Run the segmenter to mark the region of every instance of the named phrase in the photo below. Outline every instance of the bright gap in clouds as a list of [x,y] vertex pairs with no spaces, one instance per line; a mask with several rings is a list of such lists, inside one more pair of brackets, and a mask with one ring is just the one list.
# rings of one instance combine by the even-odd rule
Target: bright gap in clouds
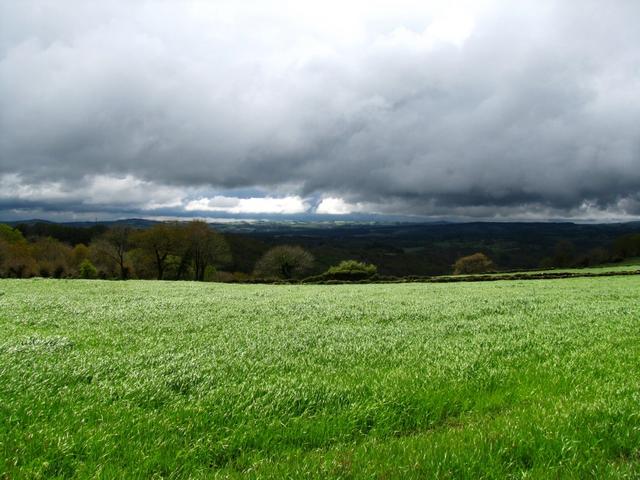
[[241,198],[224,196],[219,195],[209,198],[202,198],[188,202],[185,207],[185,210],[191,212],[223,212],[235,214],[298,214],[307,212],[310,205],[298,196],[289,196],[280,198],[266,197]]
[[349,204],[340,198],[334,197],[328,197],[321,200],[316,209],[316,214],[324,214],[341,215],[353,213],[355,209],[355,206]]

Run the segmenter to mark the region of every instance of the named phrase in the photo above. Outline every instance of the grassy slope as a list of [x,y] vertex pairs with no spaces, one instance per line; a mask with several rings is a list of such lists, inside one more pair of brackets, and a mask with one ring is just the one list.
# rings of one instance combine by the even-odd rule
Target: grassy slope
[[527,275],[550,274],[568,273],[577,274],[603,274],[623,272],[636,272],[640,271],[640,261],[635,260],[622,263],[600,265],[600,266],[576,268],[560,268],[533,270],[528,270],[500,272],[485,274],[470,274],[448,275],[442,275],[437,277],[452,278],[471,277],[487,275],[499,276],[510,275]]
[[115,478],[251,476],[265,478],[399,478],[481,478],[638,477],[640,473],[640,276],[525,282],[338,286],[264,286],[179,283],[21,280],[0,280],[0,449],[0,478],[90,477]]
[[559,268],[543,270],[537,270],[533,271],[529,270],[521,273],[543,273],[554,272],[561,273],[559,272],[578,273],[593,273],[616,272],[627,272],[640,270],[640,263],[625,263],[623,264],[609,264],[600,266],[579,268]]

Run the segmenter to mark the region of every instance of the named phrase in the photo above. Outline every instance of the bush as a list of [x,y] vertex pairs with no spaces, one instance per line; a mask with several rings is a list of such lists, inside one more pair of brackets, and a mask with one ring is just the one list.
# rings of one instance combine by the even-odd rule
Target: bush
[[40,264],[38,269],[38,273],[40,277],[47,278],[51,276],[50,264],[46,263],[41,263],[43,264]]
[[475,254],[463,257],[457,260],[454,265],[454,275],[463,274],[471,274],[486,273],[494,270],[495,267],[491,259],[483,253],[475,253]]
[[355,260],[346,260],[335,266],[329,268],[322,276],[327,279],[334,280],[344,280],[351,281],[367,279],[371,277],[377,273],[377,268],[375,265],[357,261]]
[[209,265],[205,267],[204,276],[203,280],[206,282],[215,282],[217,279],[217,270],[213,265]]
[[57,279],[63,278],[64,274],[65,276],[66,271],[65,267],[62,265],[56,265],[53,271],[53,277]]
[[96,268],[89,259],[85,259],[80,263],[79,269],[80,277],[84,279],[95,279],[98,273]]

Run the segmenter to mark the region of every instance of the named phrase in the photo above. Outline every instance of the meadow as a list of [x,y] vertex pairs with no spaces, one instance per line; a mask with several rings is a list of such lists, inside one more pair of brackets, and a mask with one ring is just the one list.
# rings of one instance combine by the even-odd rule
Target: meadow
[[48,280],[0,280],[0,478],[555,478],[638,478],[640,474],[640,275],[619,277],[477,283],[367,285],[230,285],[188,282]]

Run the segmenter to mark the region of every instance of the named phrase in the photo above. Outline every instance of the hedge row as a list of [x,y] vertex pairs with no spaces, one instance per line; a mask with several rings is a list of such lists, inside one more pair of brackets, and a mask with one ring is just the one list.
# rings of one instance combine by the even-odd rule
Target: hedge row
[[299,280],[286,281],[277,279],[253,279],[240,283],[265,284],[281,284],[285,285],[298,284],[326,285],[347,284],[405,283],[444,283],[497,281],[506,280],[537,280],[596,277],[640,275],[640,270],[627,271],[583,272],[563,272],[525,273],[457,276],[413,276],[401,277],[374,275],[367,278],[354,278],[350,279],[328,278],[324,275],[318,275]]

